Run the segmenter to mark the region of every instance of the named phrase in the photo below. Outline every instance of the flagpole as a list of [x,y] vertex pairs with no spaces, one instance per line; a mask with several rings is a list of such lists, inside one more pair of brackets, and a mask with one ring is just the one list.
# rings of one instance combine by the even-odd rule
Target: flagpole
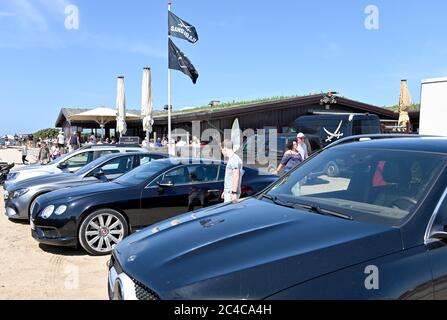
[[[172,146],[172,131],[171,112],[171,104],[172,106],[171,99],[171,71],[169,67],[169,43],[168,45],[168,153],[172,155],[174,155],[173,149]],[[172,11],[171,10],[171,0],[168,0],[168,12]],[[170,38],[168,34],[168,42]]]

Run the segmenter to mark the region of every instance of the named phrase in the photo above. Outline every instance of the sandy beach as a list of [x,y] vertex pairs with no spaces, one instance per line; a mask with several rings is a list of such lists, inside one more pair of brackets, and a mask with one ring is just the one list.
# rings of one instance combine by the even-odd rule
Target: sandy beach
[[[107,262],[109,257],[90,257],[82,251],[68,248],[59,248],[39,245],[31,236],[29,223],[9,221],[5,214],[3,196],[0,201],[0,250],[1,254],[0,265],[0,299],[41,300],[80,300],[89,299],[98,300],[107,299]],[[21,163],[21,151],[13,149],[0,150],[0,159],[3,161]],[[0,187],[1,196],[4,189]]]

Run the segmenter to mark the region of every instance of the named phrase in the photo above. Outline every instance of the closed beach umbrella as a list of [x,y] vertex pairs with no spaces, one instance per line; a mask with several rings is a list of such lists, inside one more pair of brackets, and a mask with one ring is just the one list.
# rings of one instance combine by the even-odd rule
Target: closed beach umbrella
[[407,80],[402,80],[401,83],[400,93],[399,104],[399,126],[404,127],[408,129],[409,128],[410,120],[408,112],[412,104],[411,98],[407,82]]
[[151,68],[144,68],[143,74],[142,87],[142,113],[141,113],[143,121],[143,129],[146,133],[146,139],[149,140],[149,137],[153,130],[153,122],[154,124],[153,115],[152,93],[151,82]]
[[127,131],[126,118],[126,105],[125,92],[124,77],[118,77],[117,84],[117,97],[116,101],[117,111],[117,119],[116,117],[117,125],[117,131],[121,133],[120,134],[121,136],[125,135]]

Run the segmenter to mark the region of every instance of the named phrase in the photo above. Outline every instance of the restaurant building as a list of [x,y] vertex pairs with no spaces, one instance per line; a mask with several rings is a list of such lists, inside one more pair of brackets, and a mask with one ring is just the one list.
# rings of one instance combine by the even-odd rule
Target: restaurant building
[[[234,120],[238,118],[241,130],[252,129],[277,129],[279,133],[286,133],[291,131],[294,122],[299,116],[326,113],[364,113],[375,114],[386,123],[398,122],[398,114],[388,109],[334,95],[329,93],[274,100],[264,102],[230,106],[226,107],[215,103],[207,108],[201,108],[180,112],[172,112],[172,129],[184,129],[191,134],[193,122],[199,122],[202,133],[205,129],[216,129],[222,132],[226,129],[231,129]],[[106,137],[116,136],[116,120],[112,117],[105,120],[100,118],[98,114],[91,113],[91,118],[78,116],[92,111],[92,109],[74,108],[62,108],[56,122],[56,127],[64,129],[66,135],[79,131],[91,130],[99,135],[103,132]],[[127,136],[138,136],[142,138],[145,136],[140,115],[141,110],[127,110],[128,114],[133,116],[127,118]],[[154,130],[159,138],[168,134],[168,121],[167,112],[154,112]],[[419,121],[417,114],[411,114],[414,127],[412,131],[416,132]],[[112,108],[108,108],[109,112],[115,112]]]

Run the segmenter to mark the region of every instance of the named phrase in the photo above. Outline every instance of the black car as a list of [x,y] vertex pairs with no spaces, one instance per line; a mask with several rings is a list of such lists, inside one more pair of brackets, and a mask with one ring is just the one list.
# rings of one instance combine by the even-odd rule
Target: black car
[[[255,198],[248,198],[237,204],[226,204],[177,217],[177,223],[166,221],[129,237],[115,248],[109,267],[109,293],[111,298],[128,299],[353,299],[447,299],[447,138],[408,138],[382,139],[341,144],[327,148],[283,177]],[[343,177],[330,177],[323,171],[328,162],[335,159],[350,166]]]
[[[200,160],[170,158],[172,159],[157,160],[136,169],[111,182],[56,191],[38,197],[33,208],[31,223],[33,237],[40,242],[51,245],[74,246],[80,245],[91,255],[101,255],[110,253],[113,247],[130,233],[169,218],[195,209],[220,203],[225,173],[225,163]],[[242,197],[251,196],[262,190],[275,181],[277,177],[270,175],[264,175],[253,169],[245,168],[242,180]]]

